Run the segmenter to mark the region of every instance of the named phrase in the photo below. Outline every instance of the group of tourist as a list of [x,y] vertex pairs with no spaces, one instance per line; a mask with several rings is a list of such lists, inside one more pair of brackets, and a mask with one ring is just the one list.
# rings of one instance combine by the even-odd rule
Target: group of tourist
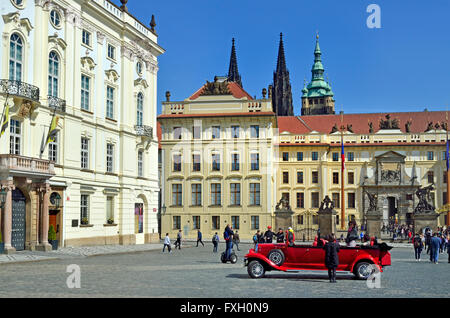
[[398,224],[390,223],[392,224],[387,225],[383,225],[382,230],[381,230],[383,233],[392,235],[392,239],[395,241],[399,239],[408,239],[408,241],[411,241],[413,236],[414,236],[414,229],[412,225]]
[[430,261],[438,265],[439,254],[447,252],[448,256],[448,263],[450,263],[450,230],[445,228],[439,228],[433,233],[430,228],[425,228],[422,233],[417,233],[414,238],[413,241],[416,261],[420,261],[422,251],[426,248],[426,253],[430,255]]

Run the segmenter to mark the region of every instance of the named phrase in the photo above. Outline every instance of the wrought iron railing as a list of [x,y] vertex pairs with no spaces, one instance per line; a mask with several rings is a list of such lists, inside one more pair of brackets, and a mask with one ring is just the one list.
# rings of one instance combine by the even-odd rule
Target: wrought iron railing
[[60,98],[53,96],[49,95],[48,98],[48,106],[53,109],[55,109],[62,112],[66,112],[66,101]]
[[136,134],[139,136],[144,136],[146,137],[153,138],[153,127],[148,126],[144,125],[135,125]]
[[0,93],[7,94],[11,96],[17,96],[21,97],[37,102],[39,102],[40,95],[40,91],[38,87],[20,81],[12,80],[8,80],[2,79],[4,80],[0,80]]

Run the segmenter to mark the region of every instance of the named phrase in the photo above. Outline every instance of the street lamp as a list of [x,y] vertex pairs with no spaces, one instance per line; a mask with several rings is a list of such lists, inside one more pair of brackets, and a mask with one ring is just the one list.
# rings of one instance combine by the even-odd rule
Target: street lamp
[[161,208],[162,214],[165,215],[167,208],[165,205],[165,203]]

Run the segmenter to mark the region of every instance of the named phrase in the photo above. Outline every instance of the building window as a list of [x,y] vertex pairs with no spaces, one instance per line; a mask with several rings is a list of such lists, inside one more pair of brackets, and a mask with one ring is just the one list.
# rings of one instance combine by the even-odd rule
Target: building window
[[193,157],[193,171],[195,172],[199,172],[201,169],[200,155],[196,154],[195,154],[191,157]]
[[143,70],[143,66],[141,62],[137,62],[136,65],[136,71],[139,76],[142,76]]
[[447,171],[444,171],[443,176],[443,184],[447,184]]
[[21,125],[20,121],[11,118],[10,123],[10,154],[19,155],[20,155],[21,143]]
[[434,171],[428,171],[427,174],[428,183],[434,183]]
[[143,124],[143,109],[144,97],[142,93],[139,93],[137,96],[137,120],[136,122],[137,126],[142,126]]
[[250,205],[255,206],[260,206],[260,184],[258,183],[250,183]]
[[297,224],[303,225],[304,223],[304,216],[302,215],[298,215],[297,218]]
[[181,155],[177,154],[173,156],[173,171],[176,172],[181,172]]
[[86,30],[83,30],[82,33],[82,43],[90,47],[91,47],[91,33]]
[[143,151],[138,151],[138,177],[143,177],[144,173],[143,160]]
[[214,206],[221,206],[221,184],[216,183],[212,183],[214,184],[211,184],[211,204]]
[[287,152],[283,152],[282,155],[282,160],[286,162],[289,161],[289,153]]
[[234,153],[236,154],[232,154],[232,163],[231,170],[234,171],[238,171],[240,170],[239,155],[239,154]]
[[340,208],[340,194],[338,193],[332,193],[332,198],[333,204],[335,208]]
[[212,170],[215,171],[220,171],[220,154],[212,154]]
[[108,50],[107,55],[108,53],[108,58],[112,59],[113,60],[117,59],[114,57],[116,56],[115,51],[116,51],[115,47],[110,44],[108,44]]
[[212,216],[212,229],[215,230],[219,230],[220,228],[220,216]]
[[172,205],[175,206],[182,206],[182,184],[172,184]]
[[254,171],[259,170],[259,154],[251,154],[251,170]]
[[339,161],[339,153],[335,152],[333,152],[332,157],[332,161],[337,162]]
[[251,230],[258,230],[260,228],[259,225],[259,216],[251,216]]
[[299,184],[303,184],[304,182],[304,176],[303,171],[298,171],[297,174],[297,183]]
[[319,192],[312,192],[311,195],[311,208],[319,208]]
[[114,117],[114,96],[115,90],[113,87],[107,86],[107,90],[106,107],[106,117],[110,119],[113,119]]
[[240,229],[240,217],[238,216],[231,216],[232,222],[232,226],[233,230],[237,230]]
[[195,206],[200,206],[202,205],[201,194],[201,184],[193,184],[191,185],[192,193],[192,205]]
[[81,137],[81,168],[84,169],[88,169],[89,167],[89,139]]
[[20,36],[16,34],[13,34],[10,39],[10,48],[9,71],[9,80],[22,81],[23,61],[23,42]]
[[80,202],[80,216],[81,222],[79,222],[83,225],[85,225],[89,224],[89,196],[87,195],[81,195]]
[[333,184],[339,184],[339,173],[337,172],[333,172],[332,176],[333,180]]
[[59,57],[56,52],[52,51],[49,55],[49,64],[48,85],[48,95],[51,96],[58,97],[59,77]]
[[200,216],[193,216],[193,229],[195,230],[199,230],[200,228]]
[[427,160],[431,161],[434,160],[434,152],[432,151],[428,151],[427,154]]
[[192,135],[193,139],[201,139],[201,127],[199,126],[194,126],[192,130]]
[[312,161],[318,161],[318,157],[319,158],[318,152],[312,152]]
[[297,192],[297,208],[304,208],[304,193],[302,192]]
[[318,171],[313,171],[312,174],[312,183],[314,184],[318,184],[319,182],[319,175]]
[[212,139],[220,139],[220,126],[213,126],[212,129]]
[[173,132],[173,138],[176,140],[181,140],[182,138],[182,131],[181,127],[174,127]]
[[283,172],[283,184],[288,184],[289,182],[289,172]]
[[240,192],[240,183],[231,183],[230,186],[230,195],[231,193],[230,205],[240,206],[240,198],[241,197]]
[[303,152],[297,152],[297,161],[303,161]]
[[12,2],[15,6],[19,8],[23,8],[24,4],[24,1],[22,0],[12,0]]
[[50,20],[54,27],[59,28],[61,25],[61,19],[60,15],[56,10],[52,10],[50,13]]
[[107,224],[109,220],[115,221],[114,220],[114,198],[111,196],[107,196],[106,199],[106,218]]
[[114,145],[109,143],[107,145],[107,159],[106,157],[107,165],[107,169],[106,169],[108,173],[112,173],[114,169]]
[[443,205],[446,205],[447,203],[447,192],[443,192]]
[[347,202],[348,208],[354,209],[355,207],[355,193],[348,193],[347,196],[348,204]]
[[348,152],[347,155],[347,160],[350,161],[354,161],[354,153],[352,152]]
[[348,184],[354,184],[354,172],[348,172],[348,177],[347,175],[348,179]]
[[81,109],[88,111],[89,111],[90,107],[90,79],[88,76],[82,75],[81,76]]
[[176,230],[180,230],[181,228],[181,216],[173,216],[173,229]]
[[239,126],[231,126],[231,137],[237,139],[235,138],[239,138]]
[[257,125],[252,125],[250,126],[251,138],[259,138],[259,126]]
[[55,134],[53,140],[49,142],[48,147],[48,156],[49,160],[56,163],[57,161],[58,163],[58,134]]

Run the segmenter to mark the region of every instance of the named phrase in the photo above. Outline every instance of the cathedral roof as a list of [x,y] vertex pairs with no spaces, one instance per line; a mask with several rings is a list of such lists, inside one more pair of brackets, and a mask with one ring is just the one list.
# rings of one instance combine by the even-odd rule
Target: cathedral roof
[[324,134],[329,134],[333,131],[333,127],[340,128],[343,124],[346,128],[350,125],[354,134],[370,134],[370,127],[369,123],[371,123],[373,128],[373,133],[377,133],[381,130],[399,130],[403,133],[423,133],[428,130],[444,130],[446,111],[425,111],[423,112],[410,112],[357,114],[296,116],[278,117],[278,125],[280,134],[284,132],[296,135],[308,134],[313,131]]

